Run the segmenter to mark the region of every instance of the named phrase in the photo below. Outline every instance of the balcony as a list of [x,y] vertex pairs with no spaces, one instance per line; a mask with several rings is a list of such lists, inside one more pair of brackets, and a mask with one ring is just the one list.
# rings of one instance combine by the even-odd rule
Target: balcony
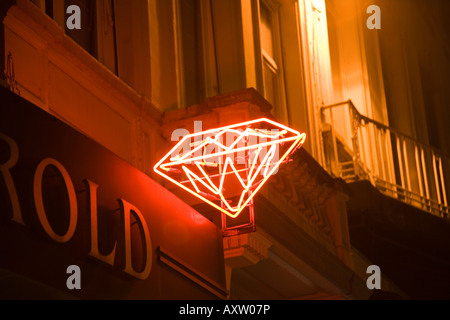
[[352,182],[360,180],[369,180],[381,193],[423,210],[438,217],[450,219],[448,202],[450,174],[450,158],[435,148],[422,143],[411,137],[396,131],[385,125],[360,114],[352,102],[352,100],[342,102],[321,107],[321,135],[323,151],[321,162],[324,168],[335,177],[339,177],[348,182]]

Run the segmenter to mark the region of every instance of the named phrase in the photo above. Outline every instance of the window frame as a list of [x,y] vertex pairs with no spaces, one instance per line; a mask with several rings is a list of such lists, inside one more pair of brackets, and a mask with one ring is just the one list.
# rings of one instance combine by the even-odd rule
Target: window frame
[[[202,88],[196,88],[204,94],[200,99],[214,96],[219,94],[217,72],[216,56],[213,29],[213,21],[211,4],[210,0],[198,0],[200,8],[199,10],[200,17],[196,17],[199,21],[198,27],[201,29],[195,31],[200,33],[201,44],[196,44],[201,46],[202,56],[202,66],[198,72],[202,72],[201,76],[203,81],[201,82]],[[181,25],[182,27],[181,7],[180,0],[172,0],[173,6],[174,32],[177,77],[178,97],[178,108],[184,108],[189,107],[187,100],[185,77],[184,52]],[[198,104],[203,101],[197,101]]]

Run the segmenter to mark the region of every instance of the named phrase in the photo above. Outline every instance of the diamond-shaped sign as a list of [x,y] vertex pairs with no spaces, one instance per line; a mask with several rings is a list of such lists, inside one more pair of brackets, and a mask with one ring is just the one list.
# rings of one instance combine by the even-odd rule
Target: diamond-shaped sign
[[271,175],[276,173],[280,164],[286,161],[288,156],[301,146],[305,142],[306,135],[269,119],[264,118],[208,130],[184,136],[154,167],[155,172],[224,213],[233,218],[237,217],[244,208],[251,203],[252,199]]

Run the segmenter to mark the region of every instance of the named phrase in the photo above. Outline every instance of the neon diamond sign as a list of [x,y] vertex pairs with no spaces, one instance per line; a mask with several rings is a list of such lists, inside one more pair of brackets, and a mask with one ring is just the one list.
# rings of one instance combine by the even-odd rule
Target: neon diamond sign
[[251,205],[253,198],[270,176],[276,173],[281,163],[286,162],[289,156],[304,144],[306,135],[269,119],[263,118],[232,125],[208,130],[184,136],[154,167],[155,172],[229,216],[233,218],[237,217],[245,207]]

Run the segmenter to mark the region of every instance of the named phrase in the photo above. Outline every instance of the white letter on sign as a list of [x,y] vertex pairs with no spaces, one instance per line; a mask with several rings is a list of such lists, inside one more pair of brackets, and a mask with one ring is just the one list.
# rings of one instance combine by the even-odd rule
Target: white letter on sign
[[115,254],[117,243],[115,243],[113,248],[111,252],[107,255],[103,255],[99,252],[98,243],[98,223],[97,200],[97,193],[98,185],[91,181],[87,179],[83,181],[87,187],[88,193],[88,199],[90,215],[91,229],[91,248],[89,254],[90,255],[112,266],[114,264]]
[[0,133],[0,139],[4,140],[9,146],[10,152],[10,156],[8,160],[4,163],[0,165],[0,173],[3,175],[10,198],[13,214],[12,220],[19,223],[24,224],[23,222],[22,215],[19,202],[18,197],[13,179],[9,170],[15,166],[19,158],[19,150],[16,142],[11,138],[5,135]]
[[[125,272],[139,279],[145,280],[149,275],[151,270],[152,264],[152,248],[150,236],[146,222],[140,211],[134,206],[122,199],[118,199],[119,203],[122,210],[124,227],[125,253],[125,265],[124,272]],[[144,266],[142,272],[136,272],[133,267],[132,262],[131,228],[131,225],[130,221],[132,212],[134,213],[137,221],[135,222],[140,226],[141,238],[144,236],[144,241],[142,241],[145,246],[144,253],[146,258],[144,262]]]
[[[33,186],[34,200],[37,213],[40,223],[47,234],[54,240],[61,243],[65,243],[71,239],[75,231],[77,223],[77,216],[78,212],[76,195],[72,181],[68,173],[61,163],[54,159],[46,158],[39,163],[36,169],[34,177]],[[69,212],[70,218],[67,232],[63,235],[56,234],[49,222],[45,211],[42,192],[42,183],[44,171],[49,166],[54,166],[59,171],[63,178],[68,195],[69,203]]]

